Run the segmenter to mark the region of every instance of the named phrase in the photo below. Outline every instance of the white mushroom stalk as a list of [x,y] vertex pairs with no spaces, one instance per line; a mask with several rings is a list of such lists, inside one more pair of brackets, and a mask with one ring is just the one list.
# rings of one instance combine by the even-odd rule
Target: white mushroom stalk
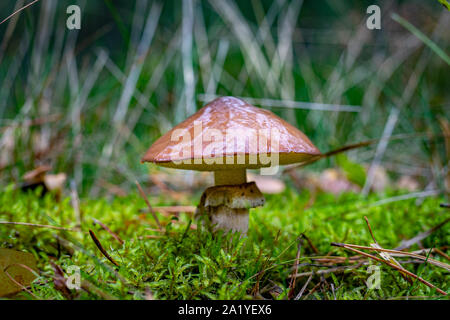
[[247,234],[249,222],[249,209],[264,205],[265,199],[263,195],[254,182],[246,183],[245,168],[242,175],[241,170],[215,171],[215,177],[216,185],[205,190],[202,196],[195,215],[204,219],[215,231],[220,230],[227,232],[240,232],[243,236]]

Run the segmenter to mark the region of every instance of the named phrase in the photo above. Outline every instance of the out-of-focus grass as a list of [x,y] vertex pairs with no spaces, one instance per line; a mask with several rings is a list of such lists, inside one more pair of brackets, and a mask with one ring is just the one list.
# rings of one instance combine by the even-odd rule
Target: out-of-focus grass
[[[385,248],[395,248],[402,240],[411,238],[447,219],[449,215],[448,209],[439,208],[440,198],[427,198],[418,206],[414,199],[373,206],[380,196],[371,196],[367,200],[349,192],[338,197],[319,193],[313,207],[308,208],[310,197],[306,191],[300,194],[288,188],[284,193],[267,197],[267,206],[252,210],[248,235],[244,240],[221,236],[215,237],[200,227],[196,230],[189,229],[189,217],[183,214],[173,219],[159,215],[166,231],[162,234],[148,229],[156,229],[156,224],[150,215],[142,214],[140,210],[145,207],[144,201],[136,195],[116,199],[111,202],[102,199],[81,201],[82,220],[81,231],[70,232],[16,225],[1,225],[0,230],[0,243],[2,247],[31,252],[37,258],[40,276],[31,287],[33,294],[42,299],[64,299],[53,283],[54,273],[50,261],[66,269],[73,265],[81,267],[81,278],[90,283],[90,290],[72,290],[73,299],[97,299],[101,298],[144,299],[150,292],[155,299],[248,299],[261,297],[283,299],[287,297],[289,281],[297,250],[297,239],[303,232],[317,249],[317,254],[307,242],[303,241],[298,272],[328,269],[310,258],[322,256],[350,256],[343,249],[330,246],[331,241],[367,245],[373,242],[363,217],[368,216],[377,241]],[[367,289],[365,282],[371,274],[367,272],[368,265],[340,273],[325,274],[320,288],[306,299],[401,299],[412,297],[440,298],[440,294],[418,282],[412,287],[396,271],[382,264],[375,263],[381,267],[381,289]],[[68,227],[76,227],[76,216],[68,198],[58,202],[49,194],[42,198],[36,196],[38,192],[26,194],[9,188],[0,194],[0,221],[28,222]],[[449,293],[448,271],[429,264],[418,264],[409,262],[402,265]],[[422,241],[424,248],[441,248],[448,254],[450,230],[447,224]],[[120,267],[115,267],[101,254],[88,234],[89,229],[93,230],[104,247]],[[98,225],[94,224],[93,219],[97,219],[106,225],[124,241],[123,246]],[[304,298],[313,287],[321,281],[321,276],[315,275],[305,291]],[[150,199],[154,206],[171,204],[164,197]],[[308,277],[297,278],[294,294],[298,293]],[[33,298],[24,292],[20,297]],[[270,291],[278,292],[279,296],[271,295]],[[382,197],[396,195],[391,192]],[[147,234],[158,238],[146,238]],[[418,249],[416,244],[410,249]]]
[[[390,18],[390,13],[395,13],[411,23],[444,52],[448,52],[448,13],[436,2],[410,1],[382,5],[382,30],[370,31],[365,27],[366,9],[372,1],[351,1],[338,4],[334,1],[315,2],[305,1],[187,1],[184,7],[177,1],[150,2],[94,1],[79,2],[82,12],[82,29],[69,31],[65,27],[67,1],[39,1],[0,27],[0,149],[0,185],[5,186],[39,164],[50,164],[54,171],[67,173],[82,195],[97,196],[106,192],[101,181],[107,181],[126,190],[134,186],[134,180],[147,180],[146,168],[139,163],[140,157],[155,139],[205,103],[199,94],[228,95],[277,100],[280,106],[270,109],[306,133],[321,151],[325,151],[347,144],[381,136],[390,113],[394,107],[401,111],[391,134],[427,132],[431,135],[390,143],[381,156],[381,162],[393,175],[412,174],[422,179],[423,185],[440,185],[449,168],[438,119],[447,117],[449,104],[449,67],[414,35]],[[290,101],[359,106],[360,112],[321,111],[286,107]],[[350,158],[359,163],[370,163],[374,155],[374,147],[350,152]],[[13,2],[0,3],[1,12],[11,12],[14,8]],[[317,163],[312,169],[334,165],[334,159]]]

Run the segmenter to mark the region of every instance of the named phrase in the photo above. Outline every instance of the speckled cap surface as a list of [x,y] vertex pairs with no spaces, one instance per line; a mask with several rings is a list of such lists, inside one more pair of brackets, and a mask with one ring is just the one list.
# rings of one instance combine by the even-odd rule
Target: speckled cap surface
[[[269,111],[249,104],[242,100],[234,97],[220,97],[210,102],[193,115],[176,126],[157,140],[148,150],[140,162],[149,162],[168,167],[204,171],[210,171],[243,168],[255,169],[269,166],[261,156],[278,156],[278,164],[283,165],[302,162],[320,155],[320,151],[315,147],[305,134],[290,124]],[[236,161],[239,155],[240,160]]]

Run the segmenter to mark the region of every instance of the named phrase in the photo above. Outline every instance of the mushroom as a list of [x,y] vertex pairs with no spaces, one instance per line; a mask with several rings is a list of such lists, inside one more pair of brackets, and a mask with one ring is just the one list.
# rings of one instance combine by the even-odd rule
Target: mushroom
[[271,112],[251,105],[240,99],[233,97],[220,97],[207,104],[197,112],[162,136],[148,150],[140,162],[151,162],[165,167],[189,170],[214,171],[215,186],[205,189],[196,212],[196,217],[205,217],[216,230],[218,229],[246,234],[248,229],[249,209],[263,205],[266,200],[254,182],[247,182],[246,169],[261,169],[262,174],[274,174],[279,166],[306,161],[320,156],[320,152],[303,133]]

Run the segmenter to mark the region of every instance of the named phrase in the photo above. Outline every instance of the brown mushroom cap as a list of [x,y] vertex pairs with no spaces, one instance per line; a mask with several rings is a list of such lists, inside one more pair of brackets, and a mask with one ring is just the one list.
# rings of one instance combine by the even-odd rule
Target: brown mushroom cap
[[[271,157],[273,152],[279,155],[278,164],[283,165],[302,162],[318,156],[320,152],[301,131],[269,111],[249,104],[242,100],[234,97],[220,97],[209,103],[193,115],[176,126],[160,138],[148,149],[141,162],[152,162],[159,165],[173,168],[203,171],[210,171],[246,168],[253,169],[271,166],[261,161],[259,157],[263,153]],[[211,151],[210,144],[214,141],[214,137],[205,139],[206,130],[216,129],[222,136],[225,142],[228,132],[239,132],[237,139],[246,139],[244,143],[222,143],[216,157]],[[279,133],[278,150],[271,150],[271,137],[270,133],[272,129]],[[262,150],[259,142],[250,147],[249,141],[258,141],[261,132],[266,132],[266,142]],[[188,132],[191,139],[184,141],[180,135],[176,133],[177,139],[172,138],[175,132]],[[203,159],[216,159],[222,158],[221,163],[206,163]],[[238,156],[246,156],[243,164],[233,160]],[[251,163],[249,158],[254,155],[258,157],[256,163]],[[200,123],[202,131],[194,130],[194,125]],[[183,150],[190,150],[190,157],[183,156]],[[184,161],[183,163],[175,163],[172,161]],[[196,159],[198,161],[187,161]],[[197,140],[201,136],[201,140]]]

